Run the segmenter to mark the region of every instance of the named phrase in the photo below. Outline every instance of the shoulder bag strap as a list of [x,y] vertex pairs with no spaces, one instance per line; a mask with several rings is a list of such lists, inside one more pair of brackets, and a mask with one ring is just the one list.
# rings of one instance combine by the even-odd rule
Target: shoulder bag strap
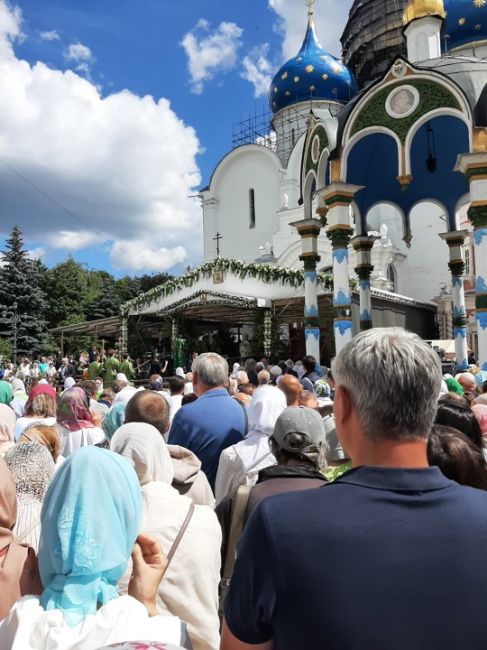
[[238,487],[233,503],[230,530],[224,566],[223,577],[222,581],[229,581],[232,574],[235,561],[235,551],[243,529],[245,513],[250,495],[251,485],[243,485]]
[[194,512],[195,504],[192,502],[189,508],[188,512],[182,525],[168,553],[167,558],[167,564],[163,576],[166,572],[177,549],[187,529]]

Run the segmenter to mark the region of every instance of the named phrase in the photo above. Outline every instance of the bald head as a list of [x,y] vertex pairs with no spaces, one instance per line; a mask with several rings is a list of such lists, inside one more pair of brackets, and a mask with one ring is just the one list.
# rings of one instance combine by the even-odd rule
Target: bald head
[[136,393],[127,404],[125,411],[125,424],[134,422],[151,424],[163,434],[169,429],[169,405],[165,398],[160,394],[156,392],[148,390],[144,390]]
[[294,375],[287,374],[282,376],[277,387],[284,392],[286,398],[287,406],[290,407],[295,407],[299,406],[299,401],[300,395],[302,391],[302,387],[300,382]]

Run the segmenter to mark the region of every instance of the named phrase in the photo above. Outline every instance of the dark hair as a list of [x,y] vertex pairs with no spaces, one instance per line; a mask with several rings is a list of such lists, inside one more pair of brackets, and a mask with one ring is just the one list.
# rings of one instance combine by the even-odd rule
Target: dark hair
[[480,489],[487,490],[487,468],[482,449],[478,448],[467,435],[452,427],[440,425],[433,425],[428,439],[427,452],[429,465],[437,466],[446,477],[457,482],[462,485],[466,485]]
[[464,434],[476,445],[481,449],[483,448],[481,428],[475,415],[470,407],[459,401],[448,397],[439,400],[434,424],[442,425],[456,429]]
[[125,423],[136,422],[141,422],[153,425],[161,434],[165,434],[169,428],[169,405],[165,398],[157,392],[148,390],[144,390],[134,394],[127,404],[125,410]]
[[185,379],[179,376],[175,376],[168,379],[168,383],[171,394],[179,394],[184,389],[185,383]]
[[250,383],[240,384],[238,387],[238,392],[244,393],[249,395],[252,396],[255,391],[255,385],[249,382]]
[[482,384],[482,394],[487,393],[487,381],[484,381]]
[[310,355],[308,355],[303,358],[303,365],[306,371],[309,372],[315,371],[316,367],[316,361],[314,357]]
[[87,380],[81,383],[80,387],[84,390],[88,397],[88,398],[92,398],[96,393],[96,386],[94,382],[95,381]]
[[187,395],[184,395],[181,401],[181,406],[183,406],[187,404],[189,404],[197,400],[199,398],[193,393],[191,393]]

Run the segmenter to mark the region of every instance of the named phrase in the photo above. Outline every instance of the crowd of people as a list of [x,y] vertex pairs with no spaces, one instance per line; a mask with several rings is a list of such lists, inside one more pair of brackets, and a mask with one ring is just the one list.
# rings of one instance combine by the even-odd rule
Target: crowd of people
[[192,648],[196,650],[280,650],[322,647],[337,649],[474,649],[483,647],[486,628],[482,611],[487,584],[482,561],[487,535],[487,373],[474,365],[454,376],[442,374],[439,356],[420,338],[399,328],[378,328],[356,336],[325,369],[310,355],[300,360],[245,359],[232,365],[216,353],[195,354],[191,366],[167,375],[167,363],[153,359],[147,379],[134,385],[135,370],[129,356],[120,361],[113,352],[103,358],[95,351],[76,368],[70,359],[22,360],[17,369],[6,363],[0,383],[0,649],[93,650],[109,646],[119,648]]

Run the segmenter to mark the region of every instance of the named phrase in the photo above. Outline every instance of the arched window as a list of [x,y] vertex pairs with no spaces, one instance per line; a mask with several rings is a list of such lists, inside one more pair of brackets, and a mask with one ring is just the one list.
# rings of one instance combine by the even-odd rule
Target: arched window
[[391,264],[389,264],[387,270],[387,278],[389,282],[390,289],[389,290],[393,292],[397,292],[396,279],[396,272],[394,266]]
[[255,198],[255,192],[253,188],[249,189],[249,228],[255,228],[256,221]]

